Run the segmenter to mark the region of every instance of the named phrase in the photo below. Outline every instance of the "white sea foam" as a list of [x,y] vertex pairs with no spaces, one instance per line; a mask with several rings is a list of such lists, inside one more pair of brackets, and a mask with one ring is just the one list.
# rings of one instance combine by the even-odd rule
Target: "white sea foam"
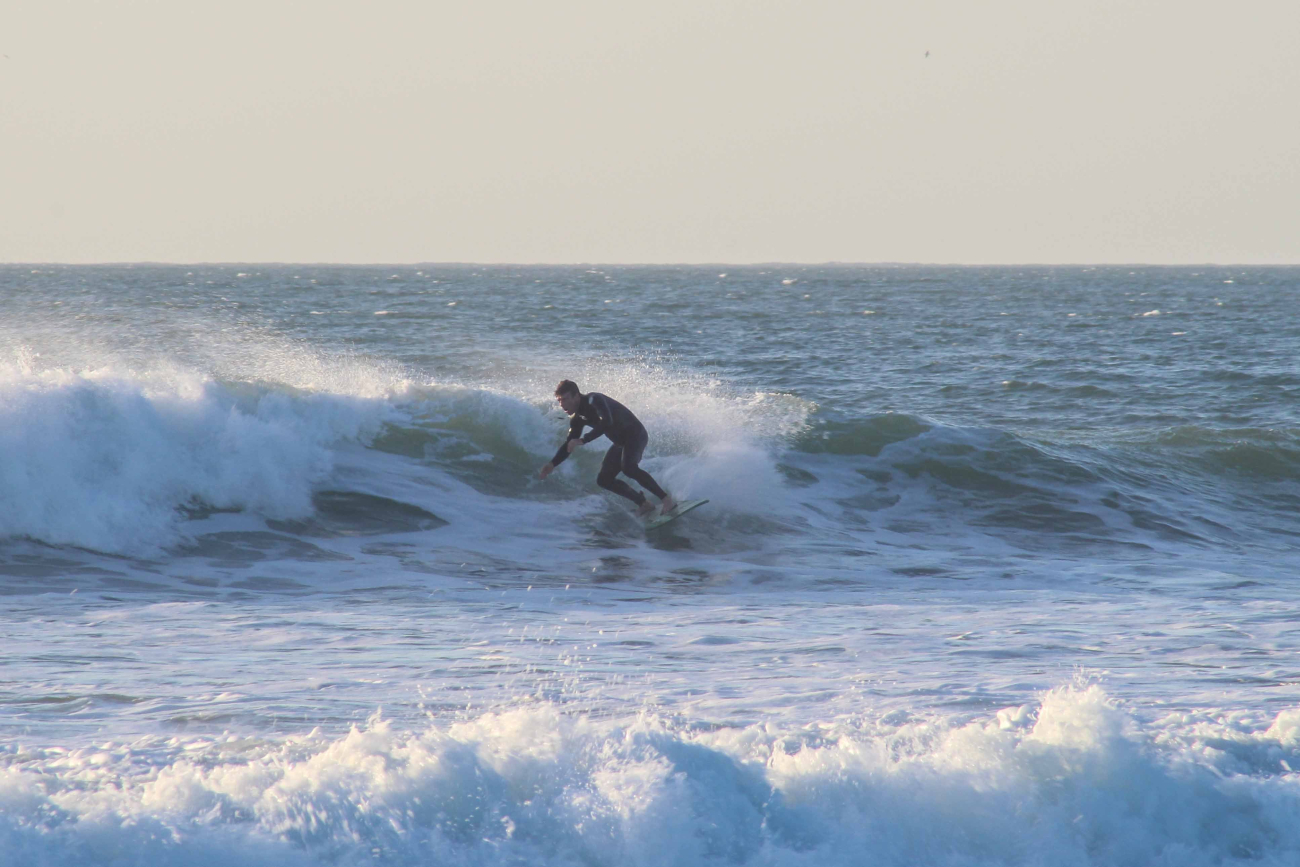
[[[25,747],[0,753],[0,827],[8,864],[137,863],[402,863],[574,865],[859,864],[866,852],[880,865],[1132,865],[1293,864],[1300,855],[1300,776],[1286,772],[1242,773],[1208,746],[1222,731],[1154,724],[1142,728],[1094,686],[1052,690],[1038,706],[975,720],[900,717],[842,720],[784,732],[761,726],[708,732],[682,728],[650,715],[614,724],[563,715],[549,705],[526,707],[420,731],[401,730],[379,717],[339,738],[314,733],[277,742],[224,737],[195,740],[156,737],[131,744],[106,743],[72,749]],[[1239,742],[1296,759],[1296,744],[1275,730],[1292,726],[1280,716],[1268,729],[1234,733]]]
[[86,370],[34,370],[19,363],[0,368],[0,447],[8,457],[0,468],[0,534],[119,553],[144,553],[180,539],[179,508],[194,506],[250,510],[274,519],[310,514],[312,486],[328,474],[332,465],[331,446],[341,441],[363,439],[373,435],[391,407],[381,400],[322,393],[295,393],[252,386],[234,388],[197,373],[172,368],[142,373],[109,368]]

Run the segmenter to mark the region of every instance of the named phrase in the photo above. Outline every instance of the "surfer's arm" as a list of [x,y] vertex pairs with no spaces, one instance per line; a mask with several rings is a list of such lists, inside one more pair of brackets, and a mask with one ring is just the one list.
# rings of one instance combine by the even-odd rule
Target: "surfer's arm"
[[572,418],[565,441],[559,448],[550,462],[552,468],[563,462],[573,450],[570,446],[570,441],[577,439],[582,440],[581,434],[585,424],[576,416]]
[[[612,411],[602,395],[594,393],[590,395],[590,405],[597,415],[597,422],[591,426],[592,428],[581,440],[584,444],[589,443],[602,436],[606,435],[612,424]],[[574,435],[571,430],[571,439]]]

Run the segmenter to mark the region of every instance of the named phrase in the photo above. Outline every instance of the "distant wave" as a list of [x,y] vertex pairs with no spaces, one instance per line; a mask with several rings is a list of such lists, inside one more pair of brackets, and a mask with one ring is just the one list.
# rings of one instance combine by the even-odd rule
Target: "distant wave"
[[[1105,430],[1069,433],[1056,442],[996,430],[957,427],[903,414],[886,414],[863,419],[813,420],[784,460],[801,471],[800,485],[840,478],[831,495],[841,504],[861,503],[868,511],[882,512],[908,494],[925,497],[929,510],[960,517],[963,525],[1045,538],[1123,542],[1141,545],[1175,543],[1236,545],[1251,535],[1300,532],[1300,497],[1293,489],[1300,476],[1300,431],[1281,429],[1225,429],[1188,425],[1115,435]],[[842,457],[847,465],[826,464],[827,457]]]

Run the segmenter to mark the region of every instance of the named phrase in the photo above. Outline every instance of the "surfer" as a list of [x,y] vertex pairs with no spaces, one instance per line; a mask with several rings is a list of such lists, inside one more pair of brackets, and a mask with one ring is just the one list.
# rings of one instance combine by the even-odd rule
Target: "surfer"
[[[639,464],[648,442],[648,434],[639,419],[623,404],[597,392],[583,394],[574,382],[566,379],[560,382],[555,391],[555,395],[562,409],[571,419],[566,440],[552,459],[540,469],[539,478],[544,479],[573,452],[603,435],[613,442],[607,452],[596,480],[598,485],[638,504],[638,516],[649,516],[655,509],[645,495],[617,477],[620,472],[641,484],[661,501],[660,514],[667,514],[677,503]],[[585,435],[581,435],[584,427],[593,428]]]

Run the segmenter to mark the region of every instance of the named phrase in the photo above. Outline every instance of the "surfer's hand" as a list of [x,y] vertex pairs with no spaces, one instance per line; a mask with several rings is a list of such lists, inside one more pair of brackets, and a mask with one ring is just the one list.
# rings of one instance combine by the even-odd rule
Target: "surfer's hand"
[[567,441],[567,447],[568,453],[571,454],[584,444],[581,439],[574,438]]
[[545,480],[554,469],[554,463],[548,462],[539,470],[539,479]]

